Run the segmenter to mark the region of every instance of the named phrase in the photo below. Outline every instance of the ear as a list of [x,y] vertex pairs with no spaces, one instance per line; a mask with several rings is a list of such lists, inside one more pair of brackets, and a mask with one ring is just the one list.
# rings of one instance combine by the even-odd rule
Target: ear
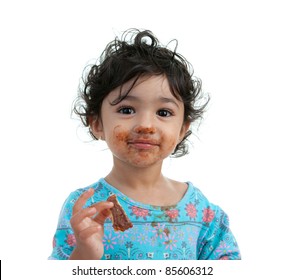
[[179,137],[179,141],[180,143],[183,139],[186,133],[189,129],[190,125],[190,122],[188,121],[186,122],[184,122],[181,129]]
[[98,139],[104,140],[105,139],[104,136],[103,124],[102,123],[101,118],[97,117],[99,116],[93,116],[95,117],[91,117],[89,121],[89,124],[92,134]]

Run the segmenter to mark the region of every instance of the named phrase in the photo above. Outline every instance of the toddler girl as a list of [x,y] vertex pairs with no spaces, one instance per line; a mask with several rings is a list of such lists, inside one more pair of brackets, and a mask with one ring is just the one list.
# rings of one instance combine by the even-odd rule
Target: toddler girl
[[[235,239],[229,228],[228,218],[221,208],[209,202],[199,189],[190,182],[179,182],[165,177],[161,172],[163,160],[171,155],[177,157],[185,155],[188,151],[186,140],[191,133],[190,127],[195,120],[201,118],[207,102],[201,106],[195,106],[201,94],[201,81],[192,77],[192,68],[185,58],[176,52],[160,44],[156,37],[150,31],[128,30],[121,38],[109,43],[101,56],[100,63],[92,66],[84,82],[84,86],[74,106],[74,112],[79,115],[84,125],[89,128],[92,137],[106,142],[113,155],[113,167],[110,173],[86,188],[77,190],[70,194],[62,208],[57,229],[55,234],[53,251],[49,259],[84,259],[131,260],[152,259],[158,260],[197,259],[240,259],[240,253]],[[111,194],[115,195],[134,226],[124,232],[114,231],[110,217],[110,210],[114,203],[106,201]],[[99,159],[94,160],[99,164]]]

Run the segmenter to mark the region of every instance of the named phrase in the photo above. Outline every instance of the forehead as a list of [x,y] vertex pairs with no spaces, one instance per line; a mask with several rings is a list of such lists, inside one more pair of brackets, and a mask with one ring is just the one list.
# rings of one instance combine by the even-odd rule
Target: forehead
[[169,98],[173,100],[177,103],[183,103],[175,97],[171,91],[170,86],[166,77],[162,75],[157,76],[143,76],[137,79],[137,78],[132,79],[120,86],[115,89],[109,93],[108,98],[113,102],[117,101],[118,102],[124,99],[135,99],[135,98],[154,101],[154,98],[162,98],[164,99]]

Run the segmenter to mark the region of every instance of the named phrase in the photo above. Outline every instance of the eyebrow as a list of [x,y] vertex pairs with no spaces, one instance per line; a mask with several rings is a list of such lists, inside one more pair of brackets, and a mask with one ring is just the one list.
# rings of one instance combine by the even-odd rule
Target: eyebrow
[[[175,105],[176,107],[180,108],[179,104],[172,98],[163,97],[159,97],[158,100],[159,100],[163,103],[171,103]],[[137,96],[127,95],[127,96],[123,98],[123,100],[127,100],[140,101],[140,98]]]
[[164,103],[171,103],[175,104],[179,109],[180,106],[179,105],[174,99],[165,97],[160,97],[159,99]]

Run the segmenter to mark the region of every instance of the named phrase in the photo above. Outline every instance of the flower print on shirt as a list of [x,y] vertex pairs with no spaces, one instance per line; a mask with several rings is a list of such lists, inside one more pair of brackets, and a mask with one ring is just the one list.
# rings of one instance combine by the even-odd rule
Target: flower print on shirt
[[106,250],[109,250],[109,248],[114,249],[113,245],[115,245],[118,243],[114,240],[118,237],[112,237],[112,233],[110,232],[108,236],[105,235],[103,241],[104,245],[106,248]]
[[203,222],[208,223],[209,223],[214,219],[215,213],[210,207],[208,207],[204,209],[203,212],[203,216],[202,218]]
[[69,246],[74,247],[75,247],[76,243],[76,240],[74,234],[68,234],[67,237],[67,241],[66,241]]
[[137,237],[137,241],[141,244],[147,244],[148,242],[148,234],[144,232],[142,233],[140,233]]
[[133,247],[133,243],[131,242],[126,242],[125,247],[126,245],[127,250],[128,249]]
[[143,218],[145,221],[147,218],[147,216],[151,216],[151,213],[150,215],[149,210],[137,207],[138,206],[132,206],[131,208],[130,206],[130,210],[132,211],[130,214],[131,216],[134,215],[136,216],[136,219]]
[[169,217],[169,219],[171,222],[175,220],[176,222],[177,220],[177,219],[179,216],[179,210],[177,209],[172,209],[170,210],[166,210],[166,212],[165,212],[167,217]]
[[165,234],[164,229],[165,231],[165,223],[161,224],[162,223],[157,223],[155,227],[154,225],[154,228],[153,233],[156,238],[160,238],[160,239],[164,238]]
[[215,251],[217,251],[215,252],[219,254],[217,255],[222,255],[224,257],[225,255],[229,255],[233,252],[232,251],[230,247],[226,242],[222,241],[221,240],[220,244]]
[[197,215],[197,211],[195,205],[191,203],[187,204],[186,205],[186,209],[185,207],[186,213],[186,215],[190,217],[191,219],[195,219]]
[[125,243],[126,241],[129,237],[127,232],[121,232],[119,231],[117,235],[118,243],[120,245],[126,244]]
[[176,245],[175,243],[178,241],[175,239],[175,235],[169,234],[167,234],[169,235],[165,237],[165,240],[163,244],[167,245],[166,246],[165,248],[167,249],[169,248],[170,250],[174,250],[172,249],[177,246]]
[[145,223],[147,224],[143,225],[143,232],[147,233],[151,232],[152,228],[151,224],[149,223]]
[[183,240],[185,237],[185,232],[182,230],[178,230],[180,231],[176,231],[177,238],[180,240]]

